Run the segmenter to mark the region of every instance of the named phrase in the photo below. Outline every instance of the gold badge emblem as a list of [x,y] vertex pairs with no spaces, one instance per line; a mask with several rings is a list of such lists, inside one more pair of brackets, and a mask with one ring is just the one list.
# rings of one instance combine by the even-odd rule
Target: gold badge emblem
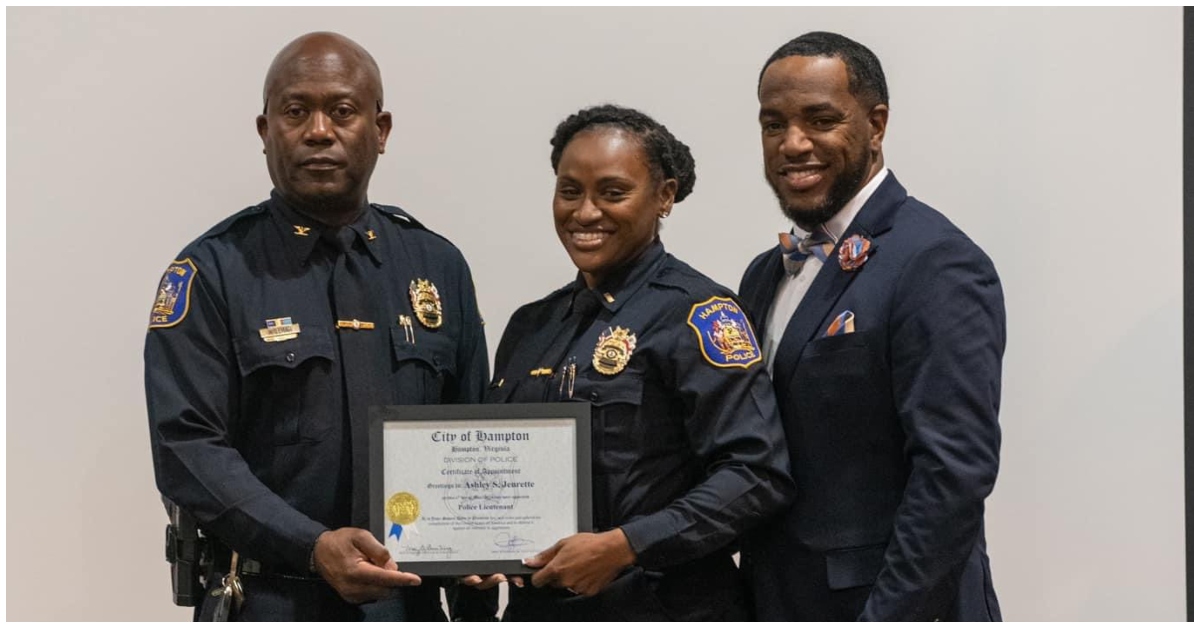
[[295,230],[294,235],[306,237],[310,235],[311,227],[299,225],[293,225]]
[[389,520],[395,524],[404,525],[409,525],[415,522],[420,516],[420,504],[418,498],[412,494],[407,492],[400,492],[391,496],[386,503],[386,513]]
[[438,329],[443,323],[442,306],[437,288],[429,280],[423,279],[410,281],[409,294],[414,313],[419,322],[428,329]]
[[372,230],[368,229],[366,232],[367,239],[370,241],[377,239],[377,237],[376,233]]
[[636,346],[636,336],[632,331],[618,326],[610,329],[599,337],[599,341],[594,352],[592,364],[597,371],[605,375],[614,375],[622,371],[627,365]]
[[727,356],[742,352],[755,352],[755,347],[746,328],[739,320],[729,318],[722,311],[721,316],[712,320],[711,328],[707,335],[709,340],[718,350],[722,355]]

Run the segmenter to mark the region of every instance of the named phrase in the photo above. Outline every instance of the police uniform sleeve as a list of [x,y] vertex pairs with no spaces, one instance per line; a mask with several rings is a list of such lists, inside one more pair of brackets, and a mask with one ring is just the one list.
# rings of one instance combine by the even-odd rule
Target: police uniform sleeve
[[[730,545],[738,536],[770,514],[782,509],[791,499],[794,491],[781,421],[770,380],[758,354],[750,364],[721,367],[709,362],[702,340],[686,324],[687,315],[680,314],[667,385],[675,387],[682,402],[686,435],[693,454],[700,460],[704,476],[698,485],[664,509],[621,526],[641,566],[653,569],[684,563]],[[753,336],[743,317],[744,329]]]
[[889,333],[893,395],[906,438],[905,453],[912,468],[900,503],[897,509],[893,533],[885,554],[885,564],[872,589],[860,619],[874,621],[928,621],[950,611],[965,566],[979,538],[983,524],[985,497],[991,493],[998,473],[1000,438],[998,418],[1002,353],[1005,345],[1005,317],[1001,286],[991,261],[961,234],[947,239],[916,256],[899,280]]
[[232,441],[238,422],[239,375],[220,291],[212,284],[216,275],[192,257],[184,259],[195,268],[187,285],[179,285],[175,314],[161,317],[147,332],[145,347],[145,380],[152,455],[159,492],[194,515],[204,529],[240,552],[252,551],[256,558],[307,572],[311,549],[324,527],[293,508],[256,478]]

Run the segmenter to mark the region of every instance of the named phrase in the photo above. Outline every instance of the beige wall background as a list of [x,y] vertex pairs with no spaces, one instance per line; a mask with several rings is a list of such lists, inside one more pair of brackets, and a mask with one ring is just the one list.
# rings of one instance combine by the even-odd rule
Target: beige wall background
[[787,226],[762,178],[755,87],[759,66],[779,44],[809,29],[840,31],[871,46],[884,63],[893,97],[885,160],[911,192],[948,215],[994,257],[1006,290],[1010,326],[1001,417],[1004,433],[1001,474],[986,515],[992,565],[1004,615],[1009,620],[1183,620],[1185,612],[1182,362],[1181,151],[1181,9],[283,9],[19,9],[7,9],[7,258],[8,264],[7,619],[106,620],[186,619],[190,613],[172,606],[162,547],[164,517],[152,476],[142,385],[142,345],[147,315],[161,272],[184,245],[224,217],[267,196],[270,186],[254,127],[263,75],[277,49],[310,30],[338,30],[365,45],[381,64],[396,129],[373,180],[372,199],[401,205],[459,245],[473,267],[493,351],[510,312],[570,280],[574,271],[553,234],[548,140],[557,121],[583,106],[609,101],[640,108],[657,117],[693,148],[700,174],[695,195],[672,214],[663,237],[669,250],[724,284],[736,286],[745,264]]

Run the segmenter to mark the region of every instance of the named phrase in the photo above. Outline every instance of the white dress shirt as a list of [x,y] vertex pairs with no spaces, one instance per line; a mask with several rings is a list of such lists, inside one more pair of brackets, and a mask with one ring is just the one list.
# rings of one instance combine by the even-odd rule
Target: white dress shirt
[[[793,275],[785,274],[778,285],[773,302],[767,314],[764,351],[769,371],[773,372],[776,351],[789,322],[822,266],[822,261],[811,255],[805,260],[800,272]],[[823,225],[835,242],[839,240],[862,207],[883,181],[889,171],[885,167],[881,169],[848,203]],[[801,238],[807,237],[811,233],[801,229],[797,226],[793,226],[792,233]],[[837,250],[830,254],[831,259],[836,258]]]

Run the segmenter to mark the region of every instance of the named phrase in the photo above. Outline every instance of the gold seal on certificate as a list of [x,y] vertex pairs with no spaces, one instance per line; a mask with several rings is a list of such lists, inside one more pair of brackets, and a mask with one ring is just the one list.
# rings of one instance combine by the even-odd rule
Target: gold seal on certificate
[[415,496],[408,492],[399,492],[390,497],[386,505],[386,510],[388,518],[392,523],[402,525],[409,525],[416,521],[420,515],[420,505],[419,501]]

